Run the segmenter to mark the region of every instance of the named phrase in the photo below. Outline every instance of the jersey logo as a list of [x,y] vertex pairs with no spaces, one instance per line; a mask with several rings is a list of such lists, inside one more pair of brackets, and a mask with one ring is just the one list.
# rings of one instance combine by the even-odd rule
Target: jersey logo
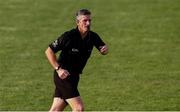
[[75,48],[72,48],[72,52],[79,52],[79,50]]
[[56,47],[58,44],[58,40],[56,40],[52,43],[53,47]]

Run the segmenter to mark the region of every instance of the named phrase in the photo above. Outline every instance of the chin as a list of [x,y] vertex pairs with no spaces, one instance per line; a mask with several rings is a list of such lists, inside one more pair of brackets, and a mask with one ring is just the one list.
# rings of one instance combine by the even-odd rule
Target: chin
[[88,29],[86,30],[83,31],[85,32],[89,32],[91,30]]
[[90,28],[87,28],[86,31],[90,31]]
[[87,27],[85,28],[84,29],[85,32],[90,31],[90,27]]

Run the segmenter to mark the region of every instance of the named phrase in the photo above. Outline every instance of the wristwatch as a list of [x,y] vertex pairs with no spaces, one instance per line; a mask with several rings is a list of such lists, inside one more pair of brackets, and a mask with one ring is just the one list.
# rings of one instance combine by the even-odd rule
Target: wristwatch
[[60,65],[56,67],[55,68],[56,71],[60,69]]

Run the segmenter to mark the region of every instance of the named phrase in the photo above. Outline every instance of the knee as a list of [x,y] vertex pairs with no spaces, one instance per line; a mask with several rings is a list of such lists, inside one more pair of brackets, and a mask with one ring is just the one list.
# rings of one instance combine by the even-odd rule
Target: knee
[[78,110],[79,112],[84,111],[84,106],[82,105],[76,105],[73,110],[73,111],[77,112]]
[[54,112],[58,111],[58,108],[52,108],[48,111],[50,112]]
[[50,107],[52,108],[48,111],[51,112],[58,112],[59,111],[59,107]]

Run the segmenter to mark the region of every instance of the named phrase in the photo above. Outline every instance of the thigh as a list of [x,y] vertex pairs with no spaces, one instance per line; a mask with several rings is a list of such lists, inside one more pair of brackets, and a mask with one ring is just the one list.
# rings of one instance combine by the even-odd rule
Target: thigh
[[66,99],[66,100],[73,110],[80,109],[78,108],[83,109],[84,109],[84,105],[82,100],[80,96],[77,96],[77,97]]
[[50,111],[63,111],[64,109],[67,105],[64,99],[62,99],[58,97],[54,97],[52,106],[51,107]]

